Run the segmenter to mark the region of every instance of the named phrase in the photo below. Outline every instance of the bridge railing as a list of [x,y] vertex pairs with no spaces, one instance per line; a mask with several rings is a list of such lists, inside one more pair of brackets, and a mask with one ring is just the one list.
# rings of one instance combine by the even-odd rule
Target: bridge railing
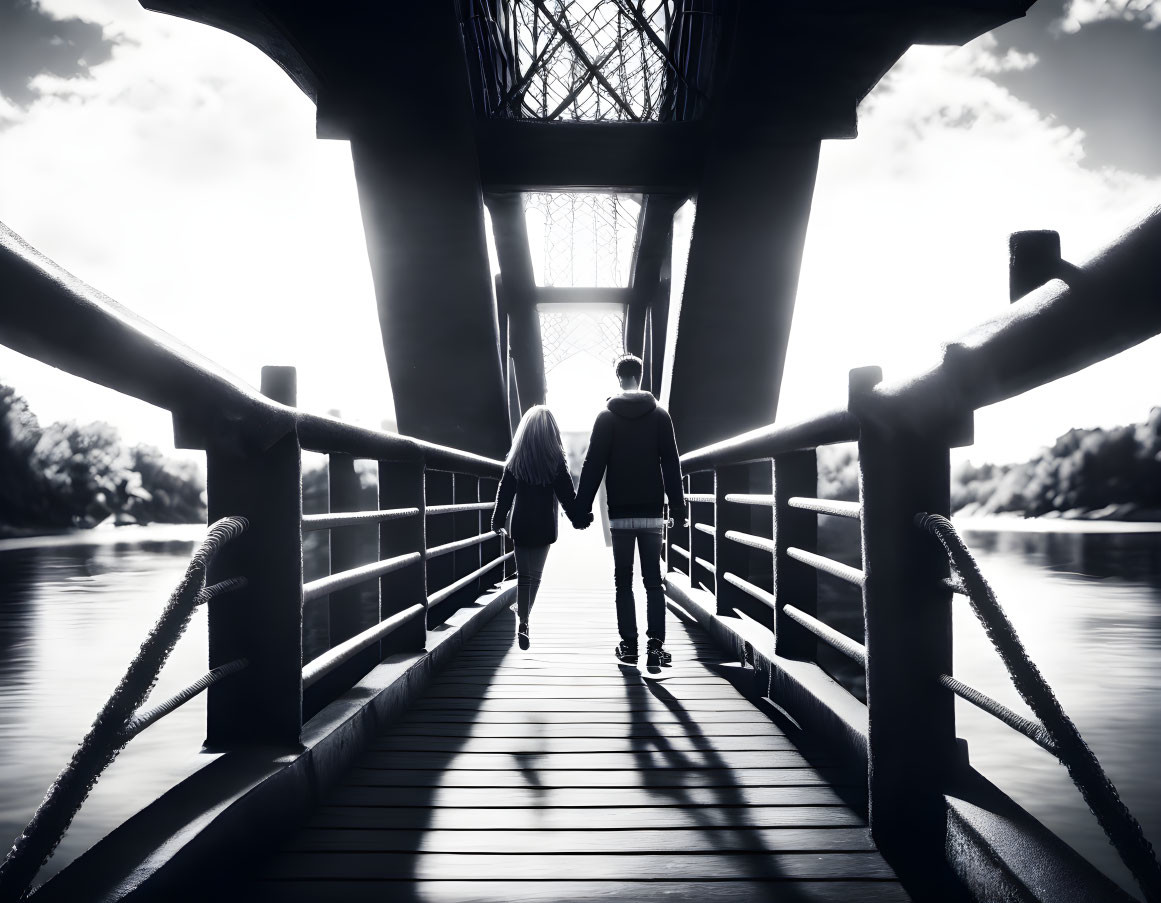
[[[209,523],[244,525],[195,562],[209,588],[196,601],[208,605],[209,673],[177,697],[146,711],[137,700],[111,746],[98,743],[107,759],[86,781],[81,800],[124,742],[202,690],[207,690],[207,748],[228,749],[254,745],[297,747],[304,721],[391,654],[423,651],[429,630],[513,571],[511,548],[489,529],[488,511],[502,472],[502,462],[392,433],[372,430],[295,410],[293,368],[264,368],[260,393],[71,275],[0,224],[0,343],[53,366],[172,412],[176,445],[206,451]],[[302,451],[328,455],[329,511],[303,515]],[[329,532],[330,573],[303,582],[303,536],[316,530]],[[304,609],[324,605],[330,646],[304,662]],[[43,855],[21,856],[21,865],[4,867],[5,884],[23,891],[60,836],[51,836]],[[378,472],[377,508],[362,512],[356,460],[374,461]],[[377,529],[375,560],[358,561],[364,544],[352,539],[359,530]]]
[[[970,444],[974,411],[1084,368],[1161,332],[1161,212],[1157,211],[1082,268],[1057,260],[1035,262],[1044,276],[1017,304],[945,348],[942,362],[926,372],[887,386],[875,367],[852,370],[847,408],[792,425],[773,425],[686,454],[682,459],[691,511],[689,529],[668,532],[668,566],[687,575],[690,586],[714,594],[718,616],[744,613],[774,632],[774,657],[792,671],[794,662],[816,663],[819,642],[830,646],[865,669],[868,806],[872,832],[882,848],[932,846],[925,854],[942,858],[946,816],[944,795],[962,759],[955,733],[954,696],[967,700],[1060,757],[1081,788],[1104,827],[1151,901],[1161,894],[1157,862],[1131,815],[1114,813],[1120,801],[1105,776],[1082,762],[1083,755],[1066,756],[1042,723],[1021,715],[952,676],[952,595],[965,592],[964,580],[950,575],[949,556],[924,528],[950,515],[950,448]],[[850,440],[857,443],[859,501],[818,499],[817,447]],[[819,571],[859,587],[865,627],[861,643],[820,620],[817,608]],[[857,519],[860,525],[860,561],[857,567],[818,555],[818,516]],[[1013,236],[1013,285],[1021,283],[1020,242]],[[999,627],[986,622],[990,636]]]

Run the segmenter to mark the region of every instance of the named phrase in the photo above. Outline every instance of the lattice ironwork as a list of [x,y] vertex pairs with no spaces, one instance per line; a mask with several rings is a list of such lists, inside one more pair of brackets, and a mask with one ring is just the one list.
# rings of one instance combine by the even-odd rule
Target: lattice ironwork
[[464,24],[474,91],[485,115],[496,118],[591,121],[685,119],[700,114],[719,32],[718,0],[705,0],[701,8],[688,10],[677,0],[466,0]]
[[639,200],[629,196],[612,194],[538,192],[525,194],[525,209],[537,283],[546,286],[569,287],[625,287],[628,283],[640,208]]
[[623,339],[624,317],[623,310],[580,310],[576,309],[558,310],[546,309],[542,307],[539,311],[545,370],[547,374],[564,362],[579,354],[587,354],[604,363],[612,364],[624,352]]

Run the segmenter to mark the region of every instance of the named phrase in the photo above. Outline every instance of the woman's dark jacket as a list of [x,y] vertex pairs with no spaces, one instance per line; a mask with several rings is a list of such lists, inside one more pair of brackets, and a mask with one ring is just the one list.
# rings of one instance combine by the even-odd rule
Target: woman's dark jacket
[[551,484],[540,485],[524,482],[518,478],[506,467],[499,485],[491,522],[492,529],[497,530],[504,526],[510,508],[514,506],[512,518],[511,534],[514,544],[528,546],[544,546],[556,541],[558,533],[558,499],[564,507],[566,515],[572,520],[575,515],[575,493],[571,477],[566,466],[562,466]]

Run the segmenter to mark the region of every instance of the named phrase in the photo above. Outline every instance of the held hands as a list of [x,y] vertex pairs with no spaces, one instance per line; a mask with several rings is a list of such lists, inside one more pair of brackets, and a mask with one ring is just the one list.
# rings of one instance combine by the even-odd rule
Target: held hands
[[574,518],[569,519],[575,529],[583,530],[589,527],[594,522],[594,516],[591,511],[580,513]]

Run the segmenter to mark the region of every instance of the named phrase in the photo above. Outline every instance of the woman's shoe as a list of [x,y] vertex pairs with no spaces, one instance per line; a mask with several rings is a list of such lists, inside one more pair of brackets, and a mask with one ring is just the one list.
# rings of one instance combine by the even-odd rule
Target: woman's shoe
[[617,659],[626,664],[636,664],[638,660],[638,651],[636,646],[629,647],[623,640],[615,648],[614,653]]
[[527,650],[530,646],[529,627],[528,622],[520,622],[518,629],[518,635],[517,635],[519,647],[523,650]]

